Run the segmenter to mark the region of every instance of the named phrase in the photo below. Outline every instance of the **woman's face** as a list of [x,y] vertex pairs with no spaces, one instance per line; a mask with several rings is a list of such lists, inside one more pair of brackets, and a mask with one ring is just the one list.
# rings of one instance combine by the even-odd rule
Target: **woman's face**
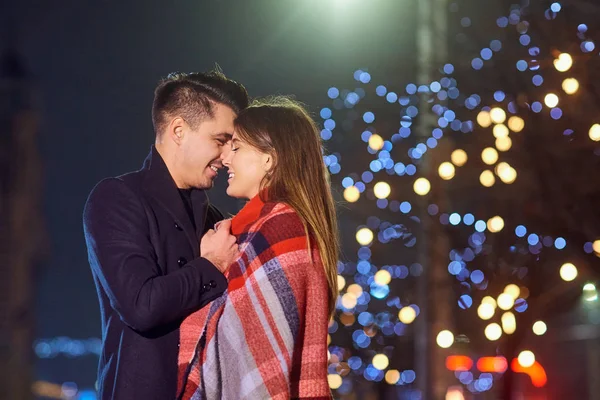
[[228,170],[229,175],[227,193],[230,197],[251,199],[259,193],[262,180],[270,169],[272,164],[271,156],[261,152],[240,139],[236,132],[234,132],[231,143],[231,147],[223,152],[221,157],[223,164]]

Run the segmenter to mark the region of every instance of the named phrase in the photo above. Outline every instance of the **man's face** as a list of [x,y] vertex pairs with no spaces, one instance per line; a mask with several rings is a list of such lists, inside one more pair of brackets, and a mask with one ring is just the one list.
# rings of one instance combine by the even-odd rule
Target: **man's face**
[[217,175],[217,170],[223,167],[220,159],[222,152],[231,139],[234,128],[234,120],[236,116],[235,112],[230,108],[221,104],[214,105],[214,117],[203,120],[195,130],[190,129],[181,144],[180,154],[182,158],[181,162],[183,179],[185,186],[201,189],[208,189],[213,186],[213,182]]

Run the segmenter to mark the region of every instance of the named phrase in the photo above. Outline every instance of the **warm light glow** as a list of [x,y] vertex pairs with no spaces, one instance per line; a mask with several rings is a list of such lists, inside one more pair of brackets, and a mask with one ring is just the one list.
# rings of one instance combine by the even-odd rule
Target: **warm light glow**
[[516,300],[519,296],[521,291],[519,287],[520,286],[518,286],[514,284],[510,284],[506,286],[504,290],[504,293],[508,294]]
[[360,192],[358,188],[354,186],[350,186],[344,189],[343,195],[344,199],[349,202],[352,203],[357,202],[360,197]]
[[547,377],[546,373],[544,369],[539,362],[535,361],[531,367],[525,368],[521,366],[516,358],[511,362],[511,368],[514,372],[519,373],[523,373],[527,374],[530,378],[533,386],[540,388],[545,386],[547,382]]
[[518,357],[518,361],[521,366],[525,368],[531,367],[536,362],[534,353],[528,350],[525,350],[520,353]]
[[355,307],[357,303],[357,299],[355,295],[351,293],[347,293],[342,296],[341,301],[342,305],[347,309],[351,309]]
[[560,72],[565,72],[569,70],[572,66],[573,62],[573,60],[569,53],[562,53],[558,56],[559,57],[553,61],[554,65],[556,69]]
[[508,126],[510,130],[517,133],[522,131],[524,128],[525,124],[524,120],[520,117],[516,116],[511,116],[508,121]]
[[391,279],[391,274],[386,270],[380,270],[374,275],[374,280],[377,284],[382,285],[386,285],[390,283]]
[[500,326],[496,323],[491,323],[486,327],[484,332],[487,339],[491,341],[495,341],[499,339],[500,338],[502,334],[502,330]]
[[515,169],[509,166],[508,168],[500,168],[498,172],[500,178],[503,182],[507,184],[511,184],[515,181],[517,177],[517,173]]
[[497,138],[495,142],[495,144],[496,148],[500,151],[508,151],[512,146],[512,140],[507,136],[505,137]]
[[500,216],[496,216],[488,220],[487,225],[488,230],[490,230],[490,232],[495,233],[501,231],[504,227],[504,221]]
[[507,126],[503,124],[499,124],[493,127],[493,135],[495,138],[499,138],[506,137],[508,136],[510,132]]
[[573,78],[568,78],[563,81],[562,86],[563,90],[568,94],[571,95],[577,92],[579,88],[579,83],[577,79]]
[[502,327],[503,331],[507,334],[513,334],[516,330],[516,320],[514,314],[511,312],[506,312],[502,315],[501,319]]
[[358,243],[364,246],[366,246],[372,243],[374,237],[373,233],[370,229],[365,227],[358,230],[356,234],[356,239]]
[[405,324],[409,324],[413,322],[415,320],[416,316],[416,311],[411,307],[403,307],[399,312],[398,316],[400,321]]
[[471,358],[467,356],[459,355],[453,355],[446,357],[446,369],[453,371],[468,371],[473,367],[473,362]]
[[368,144],[371,149],[378,151],[382,149],[384,145],[384,141],[382,137],[378,134],[374,134],[369,137]]
[[480,372],[497,373],[504,373],[508,367],[508,363],[505,357],[500,356],[495,357],[481,357],[477,362],[477,368]]
[[485,128],[489,127],[492,123],[492,118],[491,120],[490,112],[486,111],[482,111],[478,113],[477,117],[477,121],[480,126],[484,128]]
[[391,188],[389,184],[385,182],[378,182],[374,187],[374,194],[377,198],[381,199],[385,199],[389,196],[391,192]]
[[416,194],[423,196],[429,193],[431,186],[430,182],[425,178],[418,178],[414,183],[413,187]]
[[482,299],[481,304],[490,304],[495,309],[497,306],[496,300],[491,296],[486,296]]
[[592,248],[594,252],[600,254],[600,239],[593,241],[593,243]]
[[482,303],[478,308],[477,312],[479,317],[483,320],[488,320],[492,318],[495,312],[495,308],[492,304],[486,303]]
[[553,108],[557,106],[559,102],[559,99],[557,95],[552,93],[550,93],[545,96],[544,101],[547,107]]
[[503,310],[507,310],[511,309],[514,305],[515,300],[511,295],[506,293],[501,293],[503,294],[500,294],[497,301],[498,305],[498,307],[502,309]]
[[485,187],[490,187],[494,185],[495,183],[495,178],[493,173],[489,170],[485,170],[481,173],[480,178],[480,183]]
[[449,387],[447,390],[446,397],[445,395],[445,400],[465,400],[463,393],[463,391],[461,387]]
[[344,288],[346,283],[345,278],[341,275],[337,275],[338,292],[339,291],[340,291]]
[[454,337],[453,333],[448,330],[444,330],[440,332],[439,332],[436,339],[437,344],[442,348],[447,348],[451,347],[454,342]]
[[335,390],[339,388],[341,386],[342,382],[342,378],[340,375],[336,374],[328,374],[328,380],[329,386],[330,388]]
[[534,334],[540,336],[546,333],[547,329],[547,325],[542,321],[537,321],[533,324],[532,329],[534,333]]
[[573,281],[577,276],[578,272],[576,266],[571,263],[566,263],[561,266],[560,271],[560,275],[563,280],[569,282],[569,281]]
[[589,136],[591,140],[596,141],[600,141],[600,124],[595,124],[590,128],[589,132]]
[[490,114],[491,119],[493,123],[498,124],[499,124],[503,123],[506,119],[506,114],[504,110],[498,107],[495,107],[491,109]]
[[399,381],[400,377],[400,373],[398,370],[392,369],[394,370],[388,370],[385,375],[385,379],[387,383],[392,385],[397,383]]
[[389,363],[389,361],[388,357],[384,354],[378,354],[373,357],[372,362],[373,366],[377,369],[379,370],[383,370],[388,367]]
[[457,149],[452,152],[451,156],[451,160],[455,165],[459,167],[464,165],[467,162],[468,158],[467,154],[464,150],[460,149]]
[[483,162],[489,165],[492,165],[496,163],[498,159],[498,153],[495,149],[491,147],[487,147],[482,151],[481,156]]
[[455,168],[453,164],[449,162],[444,162],[439,166],[438,171],[439,174],[441,178],[445,180],[449,180],[453,178],[455,175]]
[[354,284],[349,285],[347,289],[347,292],[353,294],[356,298],[360,297],[361,294],[362,296],[363,291],[362,287],[358,284],[354,283]]

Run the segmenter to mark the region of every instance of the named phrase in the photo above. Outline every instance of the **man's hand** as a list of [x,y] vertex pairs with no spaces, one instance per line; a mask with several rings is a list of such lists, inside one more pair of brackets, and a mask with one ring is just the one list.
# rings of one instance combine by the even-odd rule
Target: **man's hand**
[[219,225],[217,231],[210,229],[202,238],[200,244],[200,255],[204,258],[208,260],[220,270],[223,274],[235,260],[239,252],[235,236],[231,235],[230,230],[231,224],[231,220],[223,220]]

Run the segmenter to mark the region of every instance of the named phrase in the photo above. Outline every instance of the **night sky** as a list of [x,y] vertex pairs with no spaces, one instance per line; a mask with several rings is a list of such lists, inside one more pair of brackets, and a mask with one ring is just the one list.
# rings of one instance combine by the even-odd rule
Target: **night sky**
[[[41,96],[41,117],[40,148],[44,162],[44,203],[51,253],[37,275],[37,338],[64,336],[79,339],[100,336],[100,321],[96,294],[88,264],[82,231],[82,210],[88,193],[98,180],[139,168],[153,141],[150,113],[154,86],[160,78],[173,71],[203,71],[219,64],[227,75],[245,84],[252,97],[273,94],[292,94],[316,111],[329,102],[325,92],[330,86],[351,87],[353,71],[366,67],[378,81],[389,83],[407,82],[413,75],[414,43],[414,3],[409,1],[303,0],[235,0],[178,1],[162,7],[143,1],[114,2],[13,0],[2,14],[15,28],[11,30],[17,46],[33,75]],[[58,383],[73,381],[84,387],[91,387],[95,380],[97,358],[93,356],[71,359],[61,357],[37,362],[37,378]],[[224,211],[235,212],[239,203],[224,196],[222,178],[211,194],[211,199]],[[7,35],[0,38],[6,46]]]

